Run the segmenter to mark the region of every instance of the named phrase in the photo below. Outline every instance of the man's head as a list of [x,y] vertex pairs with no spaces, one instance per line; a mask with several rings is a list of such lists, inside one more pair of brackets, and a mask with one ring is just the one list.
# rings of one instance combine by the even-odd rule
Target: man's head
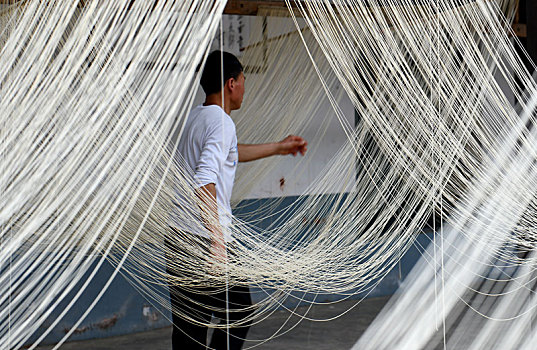
[[200,81],[202,87],[207,96],[221,93],[223,88],[227,100],[229,100],[231,110],[240,108],[244,93],[244,80],[243,67],[237,58],[232,53],[217,51],[212,51],[208,57]]

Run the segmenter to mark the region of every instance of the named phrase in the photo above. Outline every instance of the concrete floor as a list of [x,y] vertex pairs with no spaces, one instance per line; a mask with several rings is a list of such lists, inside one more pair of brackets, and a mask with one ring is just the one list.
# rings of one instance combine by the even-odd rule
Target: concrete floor
[[[284,350],[292,349],[297,350],[308,349],[329,350],[350,349],[386,303],[389,297],[367,299],[356,305],[356,301],[343,302],[332,305],[325,305],[313,306],[308,312],[308,316],[315,319],[325,319],[337,316],[351,308],[349,312],[333,320],[326,322],[316,322],[304,320],[297,325],[298,316],[291,317],[288,322],[284,322],[289,318],[289,312],[277,311],[269,317],[251,328],[245,348],[254,346],[260,350]],[[165,350],[171,349],[171,327],[168,327],[152,331],[102,339],[66,343],[60,348],[67,350]],[[259,340],[270,338],[277,333],[283,334],[260,345]],[[49,350],[54,346],[43,346],[36,349]],[[306,313],[306,307],[300,307],[297,312]],[[277,332],[283,324],[283,329]]]

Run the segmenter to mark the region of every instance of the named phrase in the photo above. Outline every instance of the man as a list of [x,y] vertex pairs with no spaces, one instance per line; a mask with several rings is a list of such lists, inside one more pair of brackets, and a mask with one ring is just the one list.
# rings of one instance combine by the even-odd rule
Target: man
[[[205,102],[191,111],[184,128],[178,147],[180,157],[190,171],[196,187],[196,193],[201,203],[198,208],[201,225],[186,225],[183,220],[172,226],[172,235],[174,230],[196,235],[206,242],[207,247],[204,251],[213,262],[225,263],[228,259],[226,245],[232,245],[234,240],[229,229],[231,222],[231,212],[230,201],[237,162],[247,162],[275,155],[305,154],[307,150],[307,143],[303,138],[292,135],[277,143],[255,144],[237,144],[235,126],[230,116],[231,111],[240,108],[243,100],[245,79],[242,65],[235,56],[226,52],[214,51],[208,56],[200,83],[206,95]],[[227,318],[230,323],[243,319],[250,314],[252,305],[249,289],[246,285],[234,285],[228,288],[210,288],[202,285],[198,288],[182,288],[171,283],[170,288],[174,325],[172,337],[173,349],[206,349],[206,340],[208,328],[203,325],[209,323],[213,314],[225,322]],[[227,349],[229,344],[229,349],[241,349],[248,330],[248,326],[229,328],[229,338],[226,329],[215,329],[209,347],[216,349]],[[168,271],[173,277],[174,271],[168,267]]]

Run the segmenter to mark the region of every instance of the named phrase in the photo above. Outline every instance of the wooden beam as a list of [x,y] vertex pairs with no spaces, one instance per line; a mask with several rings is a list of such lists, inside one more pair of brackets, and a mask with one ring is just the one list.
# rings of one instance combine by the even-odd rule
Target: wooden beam
[[526,30],[527,34],[526,49],[530,57],[533,61],[533,63],[537,65],[537,1],[533,0],[526,0],[526,18],[527,28]]
[[[285,0],[228,0],[228,1],[223,13],[231,15],[247,15],[256,16],[261,8],[275,8],[288,9]],[[528,26],[533,33],[537,30],[537,1],[530,1],[532,0],[526,2],[522,1],[519,10],[527,14],[532,19],[525,22],[529,24],[518,23],[519,13],[513,25],[513,30],[517,37],[523,38],[527,37]],[[14,4],[23,0],[0,0],[0,4]],[[290,3],[293,8],[297,8],[294,1]],[[534,47],[537,43],[530,39],[531,43]],[[83,7],[83,3],[88,0],[80,0]],[[525,8],[520,8],[525,6]]]
[[284,0],[229,0],[225,8],[223,13],[226,14],[247,15],[256,16],[259,9],[265,7],[279,8],[286,9],[287,6]]

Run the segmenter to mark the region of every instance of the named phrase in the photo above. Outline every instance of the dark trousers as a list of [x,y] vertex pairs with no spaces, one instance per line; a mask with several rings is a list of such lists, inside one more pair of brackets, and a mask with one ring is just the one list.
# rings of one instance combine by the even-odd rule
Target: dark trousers
[[[192,319],[202,324],[209,324],[213,315],[220,318],[220,324],[225,328],[215,328],[209,345],[210,349],[224,350],[228,348],[228,332],[225,327],[227,319],[231,323],[242,320],[249,316],[252,312],[251,308],[252,302],[249,287],[245,284],[238,284],[230,286],[227,291],[222,287],[185,287],[169,283],[169,289],[173,314],[172,350],[208,349],[206,345],[208,330],[208,326],[196,324]],[[238,327],[229,327],[229,350],[241,350],[251,323],[249,322]],[[168,266],[167,273],[177,277],[186,277],[187,272],[183,271],[179,274]],[[201,248],[206,254],[210,254],[207,248],[210,242],[200,237]],[[170,240],[165,240],[169,252],[179,249]]]
[[[172,310],[180,311],[177,316],[175,311],[173,315],[172,350],[207,349],[206,343],[208,327],[196,324],[180,316],[182,314],[201,323],[209,324],[213,315],[221,319],[220,324],[226,326],[226,316],[231,324],[250,315],[251,310],[241,310],[252,305],[249,288],[243,285],[230,286],[227,292],[229,312],[212,312],[214,308],[226,310],[226,295],[225,290],[212,294],[213,290],[206,288],[197,291],[169,285]],[[229,328],[229,349],[236,350],[241,350],[249,328],[249,322],[246,326]],[[211,349],[223,350],[227,349],[227,329],[215,328],[209,345]]]

